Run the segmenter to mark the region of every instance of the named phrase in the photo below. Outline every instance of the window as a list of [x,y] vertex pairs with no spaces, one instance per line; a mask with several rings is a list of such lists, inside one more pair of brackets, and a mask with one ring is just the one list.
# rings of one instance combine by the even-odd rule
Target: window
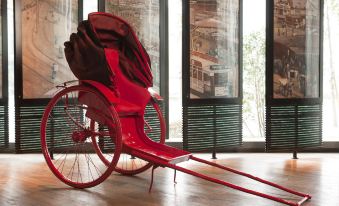
[[339,28],[333,25],[339,25],[339,2],[336,0],[325,0],[324,13],[324,38],[323,46],[324,50],[323,61],[323,140],[326,141],[339,140],[339,107],[338,109],[339,101],[339,74],[338,70],[339,66],[339,49],[337,45],[339,45]]
[[266,20],[266,0],[244,0],[243,4],[243,79],[243,137],[244,141],[264,141],[265,133],[265,78],[265,42],[266,36],[265,32]]
[[9,119],[9,141],[10,143],[15,142],[15,126],[14,122],[15,122],[14,118],[15,114],[14,107],[14,34],[13,9],[13,1],[8,1],[7,8],[8,28],[8,91]]
[[98,1],[94,0],[83,0],[83,18],[84,20],[87,19],[89,13],[95,12],[98,11]]
[[[168,2],[169,16],[169,77],[169,138],[173,139],[182,137],[182,0],[172,0]],[[193,74],[196,76],[196,72]]]

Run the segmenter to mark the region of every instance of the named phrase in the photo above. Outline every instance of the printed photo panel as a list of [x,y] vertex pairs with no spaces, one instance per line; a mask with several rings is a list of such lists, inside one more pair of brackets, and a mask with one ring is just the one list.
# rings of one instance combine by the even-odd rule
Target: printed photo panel
[[67,81],[76,79],[68,66],[64,53],[64,42],[68,40],[71,33],[75,32],[78,24],[78,0],[22,0],[21,6],[22,38],[22,52],[23,74],[23,99],[50,98],[54,94],[53,90],[55,86]]
[[319,98],[320,64],[320,0],[274,0],[274,29],[273,33],[274,47],[273,74],[273,99],[314,98]]
[[237,98],[239,95],[239,15],[240,9],[239,4],[239,0],[191,0],[190,3],[190,99],[220,98]]

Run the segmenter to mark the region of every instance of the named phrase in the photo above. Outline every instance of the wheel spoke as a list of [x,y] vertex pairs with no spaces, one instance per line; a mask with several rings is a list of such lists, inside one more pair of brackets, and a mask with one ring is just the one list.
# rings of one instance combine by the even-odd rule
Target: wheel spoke
[[[116,166],[121,150],[121,130],[118,116],[114,110],[105,110],[105,115],[100,111],[95,111],[96,116],[99,114],[110,120],[106,121],[113,124],[103,125],[104,131],[98,131],[97,128],[90,130],[90,123],[93,121],[91,116],[87,116],[87,110],[91,108],[91,104],[107,105],[107,109],[111,105],[96,91],[90,88],[83,86],[72,86],[61,91],[52,98],[46,109],[42,119],[41,128],[41,143],[44,155],[49,167],[58,178],[69,185],[80,188],[91,187],[100,183],[109,176]],[[100,158],[94,146],[97,145],[98,137],[103,137],[102,141],[107,142],[106,146],[110,156],[107,161],[103,162]],[[81,94],[86,98],[80,102],[78,98]]]

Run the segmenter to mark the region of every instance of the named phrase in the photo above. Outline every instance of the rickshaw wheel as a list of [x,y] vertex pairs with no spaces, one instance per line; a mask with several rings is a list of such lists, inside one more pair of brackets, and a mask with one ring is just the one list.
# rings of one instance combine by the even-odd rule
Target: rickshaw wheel
[[[101,94],[92,88],[81,85],[66,88],[55,95],[48,104],[43,115],[41,125],[41,143],[42,151],[48,166],[57,178],[68,185],[77,188],[86,188],[96,186],[105,180],[113,171],[120,157],[122,144],[121,135],[121,128],[119,118],[113,107]],[[107,162],[105,163],[97,156],[96,147],[98,144],[99,138],[109,143],[105,149],[104,154],[111,154],[106,158]],[[100,122],[100,127],[90,127],[92,121]]]
[[[150,138],[154,141],[164,144],[166,135],[166,125],[161,110],[159,106],[155,101],[151,100],[147,106],[144,113],[144,131],[147,135]],[[130,175],[130,176],[138,174],[145,171],[151,167],[152,163],[146,161],[136,157],[134,157],[126,153],[122,152],[119,161],[116,166],[115,171],[121,174],[126,175]],[[101,151],[101,147],[97,144],[97,149],[98,155],[102,161],[108,164],[108,162],[105,156]],[[151,126],[152,130],[149,128]]]

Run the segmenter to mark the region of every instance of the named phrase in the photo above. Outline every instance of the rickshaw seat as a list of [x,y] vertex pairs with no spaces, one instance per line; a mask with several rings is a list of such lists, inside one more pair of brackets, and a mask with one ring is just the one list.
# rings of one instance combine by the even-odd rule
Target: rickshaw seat
[[134,104],[122,99],[120,99],[119,103],[116,104],[115,107],[116,110],[120,118],[121,117],[133,115],[138,115],[142,113],[143,111],[143,109],[139,106],[135,104]]

